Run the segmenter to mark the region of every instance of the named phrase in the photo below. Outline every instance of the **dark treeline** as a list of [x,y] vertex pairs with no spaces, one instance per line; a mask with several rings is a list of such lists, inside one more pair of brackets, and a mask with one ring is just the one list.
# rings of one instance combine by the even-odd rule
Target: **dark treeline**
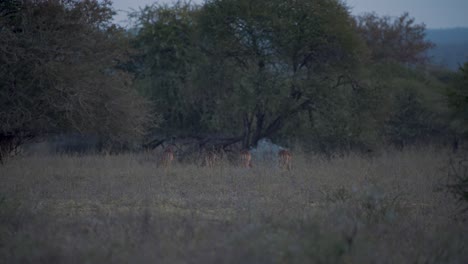
[[133,28],[126,30],[112,23],[111,1],[45,0],[7,0],[0,2],[0,157],[13,150],[27,140],[61,133],[82,133],[100,137],[110,145],[132,142],[158,142],[170,138],[216,139],[222,145],[237,143],[245,147],[254,146],[262,138],[266,137],[290,146],[297,142],[307,151],[326,152],[357,150],[366,151],[389,145],[400,147],[413,144],[458,142],[468,132],[468,63],[455,72],[431,66],[427,53],[434,45],[425,39],[425,27],[406,14],[397,18],[381,17],[374,14],[353,17],[346,6],[339,0],[257,0],[210,0],[199,6],[183,2],[172,5],[152,5],[132,14]]

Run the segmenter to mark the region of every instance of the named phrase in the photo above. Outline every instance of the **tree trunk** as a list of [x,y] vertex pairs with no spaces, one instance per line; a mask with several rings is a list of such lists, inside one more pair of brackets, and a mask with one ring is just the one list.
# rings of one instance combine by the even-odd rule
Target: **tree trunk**
[[244,149],[248,149],[250,147],[251,143],[251,136],[252,132],[251,130],[252,122],[252,118],[249,118],[248,114],[245,114],[243,120],[244,125],[244,129],[242,138],[242,146]]

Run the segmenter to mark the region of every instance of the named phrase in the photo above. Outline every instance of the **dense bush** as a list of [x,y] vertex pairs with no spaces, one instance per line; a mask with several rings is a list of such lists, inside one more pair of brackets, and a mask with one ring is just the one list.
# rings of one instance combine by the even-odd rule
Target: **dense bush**
[[148,101],[142,97],[133,89],[131,76],[119,67],[127,59],[129,52],[125,31],[111,23],[113,12],[108,1],[78,1],[74,0],[58,1],[32,0],[24,1],[10,0],[2,3],[0,16],[0,159],[25,140],[39,137],[53,133],[76,132],[96,135],[118,142],[127,141],[146,132],[151,119]]

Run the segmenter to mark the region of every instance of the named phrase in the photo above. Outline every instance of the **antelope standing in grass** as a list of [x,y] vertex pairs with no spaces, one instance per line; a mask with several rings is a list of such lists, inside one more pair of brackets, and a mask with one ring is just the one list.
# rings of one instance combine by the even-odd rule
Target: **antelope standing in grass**
[[290,151],[283,149],[281,150],[280,150],[278,154],[279,156],[279,164],[280,168],[284,169],[291,170],[291,165],[292,155]]
[[211,150],[212,151],[208,151],[205,153],[204,162],[205,166],[212,168],[214,167],[217,162],[219,157],[215,151]]
[[174,159],[174,152],[171,146],[168,146],[164,151],[161,159],[161,163],[163,167],[167,168],[171,166],[172,162]]
[[247,150],[243,150],[240,152],[240,156],[241,166],[245,168],[251,168],[252,166],[251,157],[251,153]]

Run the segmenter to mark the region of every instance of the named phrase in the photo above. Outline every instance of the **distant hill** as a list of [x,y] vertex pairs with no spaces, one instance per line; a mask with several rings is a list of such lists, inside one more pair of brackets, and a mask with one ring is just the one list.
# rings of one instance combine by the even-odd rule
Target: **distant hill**
[[436,44],[436,47],[429,52],[429,54],[432,59],[433,63],[441,65],[453,70],[457,70],[458,66],[468,61],[468,28],[451,28],[447,29],[427,29],[427,33],[426,38]]

